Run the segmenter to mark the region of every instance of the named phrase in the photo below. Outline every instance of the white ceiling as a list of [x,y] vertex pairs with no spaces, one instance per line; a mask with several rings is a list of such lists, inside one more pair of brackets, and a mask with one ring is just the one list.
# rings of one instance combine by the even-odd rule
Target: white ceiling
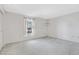
[[5,4],[4,7],[5,10],[12,12],[20,13],[21,14],[30,16],[35,17],[49,18],[51,18],[65,15],[71,13],[75,12],[79,12],[79,5],[77,4],[71,4],[73,5],[69,4]]

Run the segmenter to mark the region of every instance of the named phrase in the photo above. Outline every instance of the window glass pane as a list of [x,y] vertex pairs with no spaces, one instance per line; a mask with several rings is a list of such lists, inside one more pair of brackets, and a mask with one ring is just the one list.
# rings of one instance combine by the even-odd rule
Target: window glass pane
[[33,34],[33,19],[31,18],[25,18],[24,20],[25,26],[24,24],[25,28],[25,35],[26,37],[29,33],[30,35]]
[[28,18],[30,19],[27,19],[27,33],[32,33],[32,19]]

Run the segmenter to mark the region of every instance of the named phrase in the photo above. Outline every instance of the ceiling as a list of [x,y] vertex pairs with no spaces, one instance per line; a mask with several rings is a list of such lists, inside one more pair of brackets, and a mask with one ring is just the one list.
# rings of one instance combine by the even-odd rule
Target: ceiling
[[28,16],[37,17],[48,18],[52,18],[61,16],[75,12],[79,12],[79,5],[77,4],[4,4],[3,6],[6,11],[18,13],[22,14],[26,16],[27,15]]

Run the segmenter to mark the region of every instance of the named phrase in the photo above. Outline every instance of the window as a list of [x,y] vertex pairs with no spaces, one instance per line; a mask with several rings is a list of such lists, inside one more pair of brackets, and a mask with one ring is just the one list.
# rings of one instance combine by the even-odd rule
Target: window
[[32,33],[32,19],[27,19],[27,33],[30,34]]
[[28,35],[32,35],[33,33],[33,19],[29,17],[26,18],[25,16],[24,21],[25,33],[24,35],[27,36]]

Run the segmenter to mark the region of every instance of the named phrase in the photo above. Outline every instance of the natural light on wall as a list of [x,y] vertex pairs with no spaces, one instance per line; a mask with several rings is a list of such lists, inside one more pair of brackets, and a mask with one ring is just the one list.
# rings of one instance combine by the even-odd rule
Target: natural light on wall
[[25,36],[30,36],[34,34],[34,25],[33,18],[29,17],[24,17],[24,36],[27,37]]

